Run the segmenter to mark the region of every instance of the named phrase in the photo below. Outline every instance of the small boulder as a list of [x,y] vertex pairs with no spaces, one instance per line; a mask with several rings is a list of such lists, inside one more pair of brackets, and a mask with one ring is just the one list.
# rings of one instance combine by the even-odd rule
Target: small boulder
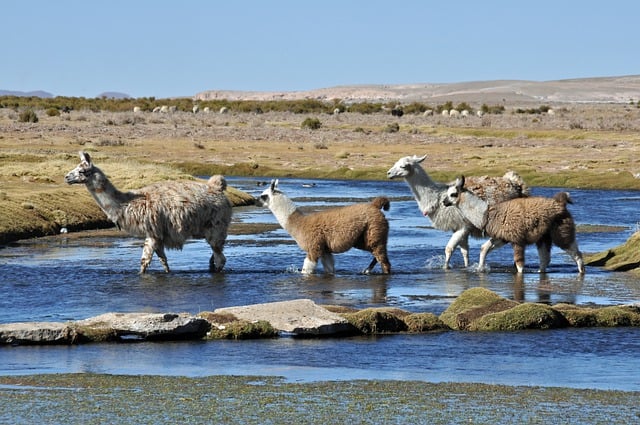
[[345,318],[322,307],[307,299],[295,300],[216,309],[213,313],[225,315],[230,314],[241,320],[252,322],[263,321],[270,323],[272,327],[282,332],[303,336],[331,335],[336,334],[353,333],[353,328]]

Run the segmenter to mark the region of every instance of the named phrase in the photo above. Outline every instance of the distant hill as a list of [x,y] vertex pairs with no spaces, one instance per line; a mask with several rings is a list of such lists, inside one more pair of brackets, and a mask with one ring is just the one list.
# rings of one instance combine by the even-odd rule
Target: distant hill
[[10,96],[29,97],[33,97],[50,98],[55,96],[49,92],[43,91],[32,91],[28,92],[18,91],[4,90],[0,90],[0,96]]
[[213,90],[205,91],[195,95],[194,100],[212,100],[217,99],[240,100],[289,100],[312,99],[325,100],[340,99],[348,103],[368,101],[381,102],[407,102],[442,103],[447,101],[495,104],[500,103],[619,103],[638,102],[640,98],[640,75],[628,76],[572,79],[550,81],[502,80],[433,84],[365,85],[338,86],[307,91],[284,92],[264,92]]
[[[30,97],[51,98],[56,96],[48,92],[39,90],[37,91],[23,92],[25,91],[0,90],[0,96],[9,96]],[[125,93],[115,92],[104,92],[96,96],[96,98],[119,99],[128,99],[132,97]]]

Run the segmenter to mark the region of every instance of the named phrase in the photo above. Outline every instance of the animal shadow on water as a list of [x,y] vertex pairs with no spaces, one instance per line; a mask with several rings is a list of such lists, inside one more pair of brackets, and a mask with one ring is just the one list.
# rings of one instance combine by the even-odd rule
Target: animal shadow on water
[[377,197],[370,202],[332,208],[313,213],[305,214],[278,187],[278,180],[273,180],[256,201],[257,204],[269,208],[283,228],[307,254],[303,262],[302,273],[307,274],[313,273],[319,260],[322,262],[324,273],[335,274],[333,253],[341,253],[355,248],[371,252],[375,256],[363,273],[368,275],[379,262],[381,266],[383,274],[391,273],[391,267],[387,254],[387,247],[389,224],[381,209],[388,210],[390,203],[386,197]]
[[209,270],[216,272],[223,271],[226,261],[223,251],[232,214],[232,205],[224,193],[226,186],[226,179],[220,175],[212,176],[206,184],[192,181],[173,181],[156,183],[134,191],[126,192],[119,191],[99,168],[94,165],[89,154],[80,151],[80,164],[65,176],[65,181],[69,184],[84,184],[98,205],[112,222],[120,229],[132,235],[145,238],[140,269],[141,274],[146,273],[154,253],[158,256],[166,273],[170,271],[164,249],[182,249],[187,240],[204,238],[211,247],[213,253],[209,261]]

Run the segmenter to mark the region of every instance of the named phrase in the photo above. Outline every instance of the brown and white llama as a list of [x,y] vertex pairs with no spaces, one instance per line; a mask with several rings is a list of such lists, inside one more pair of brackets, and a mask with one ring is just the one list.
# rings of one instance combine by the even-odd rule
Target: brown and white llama
[[[482,237],[482,232],[466,220],[457,209],[443,208],[442,201],[450,185],[433,181],[420,164],[425,160],[426,156],[419,157],[414,155],[401,158],[387,171],[388,179],[403,178],[410,188],[423,215],[428,216],[436,229],[444,231],[452,231],[453,233],[445,248],[444,268],[448,270],[451,257],[456,248],[459,247],[463,257],[465,268],[469,266],[468,242],[469,236]],[[467,182],[467,188],[491,204],[509,199],[528,196],[529,189],[521,177],[513,171],[508,171],[503,177],[468,177]]]
[[481,248],[478,270],[485,270],[486,256],[490,251],[507,243],[512,244],[517,272],[522,274],[525,263],[525,249],[527,245],[536,244],[538,251],[540,264],[539,273],[545,273],[550,261],[552,243],[567,252],[577,264],[579,273],[584,273],[584,262],[576,241],[576,232],[574,220],[567,208],[567,204],[572,202],[568,192],[559,192],[553,198],[539,197],[516,198],[491,205],[464,187],[465,180],[463,175],[449,188],[443,202],[447,208],[456,208],[476,227],[483,230],[490,238]]
[[89,154],[81,151],[79,165],[65,176],[65,181],[69,184],[84,184],[100,207],[111,221],[120,229],[132,235],[145,237],[144,245],[141,261],[140,273],[145,273],[155,252],[159,258],[166,272],[170,271],[164,249],[181,249],[188,238],[205,238],[213,250],[209,263],[210,270],[216,272],[221,271],[226,262],[223,250],[232,213],[232,205],[223,192],[226,188],[226,181],[223,176],[218,175],[212,176],[206,184],[188,181],[159,182],[134,191],[122,192],[117,189],[100,169],[93,164]]
[[371,252],[374,257],[370,264],[362,273],[369,274],[379,261],[383,274],[388,274],[392,271],[387,255],[387,244],[389,228],[388,221],[380,209],[389,210],[390,201],[385,197],[377,197],[370,202],[332,208],[308,214],[303,213],[285,194],[278,189],[278,180],[273,180],[268,188],[257,198],[257,203],[270,209],[279,223],[293,238],[301,249],[307,253],[302,270],[302,274],[311,274],[315,270],[318,260],[322,262],[325,274],[335,274],[333,253],[347,252],[351,247]]

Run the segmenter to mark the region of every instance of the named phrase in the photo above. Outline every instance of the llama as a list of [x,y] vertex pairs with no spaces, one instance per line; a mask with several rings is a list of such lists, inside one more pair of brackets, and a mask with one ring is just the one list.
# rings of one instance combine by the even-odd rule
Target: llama
[[206,184],[195,182],[161,182],[150,185],[135,191],[121,192],[111,183],[102,171],[93,164],[89,154],[81,151],[79,165],[65,176],[65,181],[69,184],[85,184],[94,199],[107,216],[118,228],[136,236],[145,237],[140,270],[141,275],[145,273],[155,252],[159,258],[166,272],[170,271],[164,249],[181,249],[188,238],[205,238],[213,250],[209,265],[211,271],[218,272],[222,270],[226,262],[223,250],[232,213],[232,205],[223,192],[226,188],[226,181],[223,176],[213,175]]
[[[427,156],[419,157],[415,155],[401,158],[388,170],[387,175],[390,179],[402,177],[410,187],[420,209],[424,216],[428,216],[436,229],[454,232],[445,248],[445,255],[444,268],[449,269],[451,256],[458,246],[463,257],[465,267],[469,267],[468,242],[469,235],[476,237],[482,237],[482,232],[467,221],[458,210],[443,207],[441,201],[448,188],[447,184],[434,182],[420,165]],[[528,196],[529,189],[520,176],[510,171],[502,177],[469,177],[468,182],[472,184],[468,188],[491,204],[512,198]]]
[[518,273],[523,273],[525,246],[536,243],[540,261],[539,273],[545,273],[550,261],[551,245],[555,244],[569,254],[577,264],[579,273],[585,273],[583,258],[577,246],[575,223],[566,205],[573,202],[567,192],[559,192],[552,198],[538,197],[516,198],[490,205],[476,195],[464,188],[465,180],[463,175],[448,190],[443,202],[446,207],[454,206],[476,227],[483,230],[491,239],[482,245],[478,270],[484,270],[486,257],[490,251],[511,242],[513,248],[515,265]]
[[389,227],[388,222],[381,209],[388,210],[390,202],[386,197],[377,197],[369,203],[364,203],[332,208],[314,213],[305,214],[295,205],[291,199],[278,189],[278,180],[273,180],[270,186],[257,198],[257,203],[270,209],[280,224],[307,254],[303,263],[302,274],[311,274],[315,270],[318,260],[322,262],[325,274],[335,274],[333,253],[344,253],[352,247],[371,252],[374,258],[363,273],[368,275],[379,261],[383,274],[388,274],[392,271],[387,255],[387,244]]

